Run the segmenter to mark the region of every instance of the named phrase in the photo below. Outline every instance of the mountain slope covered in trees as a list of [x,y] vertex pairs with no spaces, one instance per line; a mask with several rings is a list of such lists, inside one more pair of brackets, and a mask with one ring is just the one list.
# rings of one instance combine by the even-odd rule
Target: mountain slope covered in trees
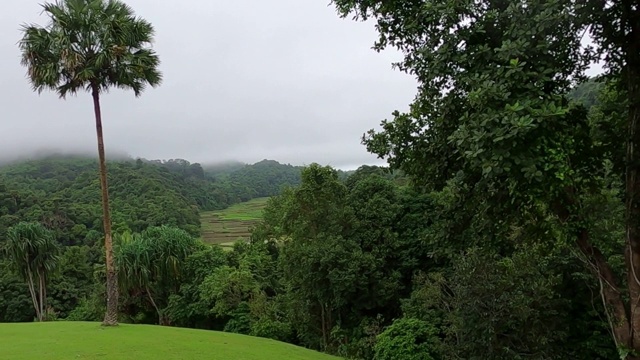
[[[260,196],[275,196],[282,187],[296,185],[300,182],[299,168],[280,164],[275,161],[266,161],[253,165],[244,165],[222,177],[207,176],[199,163],[192,164],[185,160],[153,161],[139,159],[114,161],[109,163],[109,188],[113,204],[113,221],[114,231],[141,231],[147,227],[161,224],[179,227],[194,235],[199,234],[199,211],[224,209],[230,205]],[[96,230],[100,228],[100,195],[96,161],[90,158],[64,156],[20,162],[0,167],[0,238],[6,228],[20,221],[38,221],[55,229],[62,242],[66,244],[93,243],[99,236]]]

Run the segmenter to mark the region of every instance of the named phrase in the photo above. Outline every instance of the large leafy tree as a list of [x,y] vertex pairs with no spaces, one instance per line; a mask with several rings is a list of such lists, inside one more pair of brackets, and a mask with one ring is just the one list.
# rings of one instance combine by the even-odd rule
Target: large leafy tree
[[632,352],[636,357],[640,359],[640,269],[640,206],[640,155],[637,148],[640,144],[640,5],[637,0],[586,0],[585,15],[589,21],[592,38],[598,44],[609,76],[615,79],[618,108],[626,115],[625,121],[618,124],[617,132],[624,135],[618,138],[625,146],[625,154],[614,159],[615,163],[623,165],[625,212],[625,257],[627,268],[627,281],[629,301],[626,310],[621,299],[612,305],[618,319],[618,329],[615,338],[618,347],[625,348]]
[[44,321],[47,308],[46,302],[47,298],[47,283],[56,267],[59,259],[59,249],[52,232],[39,223],[27,222],[21,222],[7,230],[7,240],[4,246],[4,251],[15,269],[27,284],[38,321]]
[[[640,166],[636,145],[640,139],[640,9],[635,0],[517,0],[413,0],[409,1],[353,0],[333,0],[342,16],[355,14],[363,19],[375,19],[380,36],[376,49],[394,46],[406,55],[397,67],[416,76],[420,84],[418,94],[408,113],[395,112],[393,121],[383,121],[382,130],[369,132],[364,141],[370,151],[388,159],[392,167],[402,169],[422,185],[437,190],[448,188],[456,190],[468,209],[481,209],[483,204],[491,204],[485,212],[467,212],[472,217],[480,214],[491,221],[492,227],[506,229],[507,222],[517,223],[527,213],[547,214],[560,224],[564,235],[574,243],[598,282],[613,338],[623,357],[636,358],[640,357],[640,283],[636,270],[640,265]],[[590,31],[611,74],[620,80],[620,105],[628,112],[626,123],[616,131],[626,143],[626,153],[622,159],[617,143],[604,143],[593,138],[586,110],[570,103],[565,96],[597,54],[581,44],[584,34]],[[588,219],[596,208],[588,205],[602,193],[611,177],[623,179],[626,214],[624,221],[625,242],[600,236]],[[624,254],[626,261],[626,278],[620,279],[611,259]],[[608,173],[607,161],[614,164],[615,176]]]
[[27,25],[23,26],[23,36],[19,44],[22,54],[22,64],[28,68],[28,77],[35,91],[53,90],[62,98],[83,91],[90,92],[93,99],[98,146],[100,175],[102,195],[107,277],[107,308],[104,321],[104,325],[117,325],[118,292],[117,279],[117,270],[114,264],[105,155],[100,104],[100,96],[112,87],[132,90],[138,97],[148,85],[155,87],[161,83],[162,77],[158,69],[159,57],[150,47],[155,30],[150,23],[136,16],[129,6],[119,0],[60,0],[53,3],[47,3],[42,6],[49,19],[47,26]]

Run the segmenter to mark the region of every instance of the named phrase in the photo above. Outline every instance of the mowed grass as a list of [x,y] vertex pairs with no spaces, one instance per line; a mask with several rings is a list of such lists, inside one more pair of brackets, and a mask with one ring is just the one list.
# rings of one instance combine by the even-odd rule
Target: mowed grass
[[116,359],[155,360],[159,359],[220,360],[337,360],[338,358],[292,345],[267,339],[228,333],[160,326],[123,324],[114,328],[103,328],[99,323],[59,321],[59,322],[8,324],[0,324],[0,358],[13,360],[28,359],[64,360],[73,359]]
[[203,240],[208,243],[229,247],[236,241],[240,239],[248,240],[250,233],[250,228],[262,219],[262,211],[266,205],[268,198],[259,198],[234,205],[226,209],[218,211],[201,212],[201,236]]

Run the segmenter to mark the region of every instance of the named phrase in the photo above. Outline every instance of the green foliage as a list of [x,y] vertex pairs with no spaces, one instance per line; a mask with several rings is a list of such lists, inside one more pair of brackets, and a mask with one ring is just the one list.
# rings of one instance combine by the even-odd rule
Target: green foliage
[[178,291],[182,277],[182,272],[188,258],[199,248],[197,240],[183,230],[166,226],[148,228],[140,234],[124,234],[117,240],[116,255],[116,262],[120,278],[119,282],[123,291],[128,292],[130,297],[146,296],[157,313],[159,323],[163,325],[168,323],[164,310],[168,303],[170,296]]
[[392,360],[396,359],[419,360],[433,360],[441,358],[437,355],[438,332],[433,326],[421,320],[408,318],[404,318],[394,321],[384,332],[378,336],[378,340],[375,346],[375,360]]
[[408,189],[401,189],[386,175],[369,167],[360,168],[343,184],[333,169],[315,164],[303,169],[301,185],[271,199],[264,211],[264,221],[256,227],[252,237],[252,247],[267,244],[278,260],[279,278],[281,296],[275,298],[285,303],[287,317],[300,342],[310,347],[343,353],[347,356],[368,356],[372,347],[372,340],[379,331],[374,328],[385,326],[372,318],[392,318],[400,313],[400,298],[409,294],[412,275],[416,265],[428,261],[425,245],[418,237],[398,235],[415,235],[422,224],[401,220],[412,204],[416,204],[416,197],[403,195]]
[[[20,163],[0,168],[0,176],[15,195],[15,205],[7,214],[23,219],[42,222],[54,231],[58,240],[65,245],[75,245],[86,244],[93,247],[96,240],[101,240],[102,227],[101,223],[100,186],[96,180],[97,162],[90,159],[82,159],[52,158]],[[184,196],[206,190],[196,185],[191,185],[184,179],[157,166],[149,165],[137,168],[130,162],[111,162],[109,177],[114,232],[130,231],[139,232],[150,226],[170,225],[182,228],[197,236],[199,232],[199,221],[197,205],[193,197]]]
[[[92,245],[101,240],[102,227],[101,223],[100,188],[96,178],[97,161],[81,157],[73,158],[52,157],[43,159],[12,164],[0,168],[0,231],[22,220],[42,222],[54,231],[59,242],[65,245]],[[234,203],[228,195],[218,196],[234,185],[227,181],[216,181],[195,176],[188,169],[198,164],[175,160],[170,162],[128,161],[116,161],[109,163],[109,181],[114,232],[140,232],[151,226],[167,225],[181,228],[196,236],[200,235],[199,211],[225,208]],[[238,186],[251,186],[252,178],[237,177]],[[278,165],[263,170],[280,171]]]
[[253,245],[238,243],[234,248],[232,252],[227,254],[226,264],[213,270],[201,283],[199,287],[199,303],[209,304],[205,314],[212,314],[219,319],[226,319],[224,331],[235,332],[280,340],[291,340],[292,336],[290,325],[285,321],[276,298],[267,297],[267,293],[273,294],[278,286],[275,277],[276,264],[273,258],[266,252],[266,248],[260,244]]
[[79,321],[94,322],[100,320],[104,313],[105,309],[95,305],[98,302],[84,299],[79,302],[79,303],[68,315],[65,319],[67,321]]
[[562,338],[568,330],[566,323],[556,321],[565,308],[565,300],[559,297],[557,287],[561,277],[546,268],[552,260],[535,254],[536,249],[524,249],[509,257],[498,257],[472,250],[456,261],[448,286],[452,294],[447,300],[452,309],[450,330],[460,339],[451,344],[452,351],[472,359],[514,359],[525,358],[531,354],[536,354],[540,358],[549,358],[571,349]]
[[[470,202],[463,183],[450,182],[442,191],[431,192],[399,182],[397,177],[375,168],[363,167],[343,182],[335,170],[314,164],[303,170],[300,185],[268,200],[263,216],[248,242],[237,242],[229,252],[197,241],[188,232],[171,226],[151,227],[138,233],[121,232],[116,238],[116,253],[122,276],[121,322],[156,323],[240,333],[290,342],[356,359],[421,356],[434,359],[452,357],[494,359],[513,358],[527,352],[545,358],[551,354],[566,358],[608,358],[613,352],[606,339],[606,328],[589,298],[594,285],[575,259],[567,256],[562,228],[533,209],[524,216],[505,216],[497,222],[488,205]],[[60,275],[52,278],[51,302],[58,317],[74,320],[99,320],[104,307],[104,268],[99,262],[99,248],[84,246],[65,247],[60,263]],[[588,200],[591,225],[600,243],[615,236],[611,214],[621,214],[614,190],[616,179],[606,178],[612,189]],[[9,292],[20,284],[5,276],[0,279],[0,293]],[[522,247],[533,239],[543,239],[547,247]],[[5,309],[24,309],[24,302],[6,302]],[[491,216],[473,216],[479,208]],[[138,169],[159,165],[137,163]],[[608,199],[607,207],[602,207],[602,198]]]
[[215,304],[211,311],[218,316],[223,316],[230,313],[234,309],[238,308],[242,303],[246,303],[254,291],[258,290],[258,285],[249,269],[243,268],[233,268],[229,266],[223,266],[214,270],[214,272],[205,278],[201,286],[200,294],[203,299],[209,303]]
[[[59,318],[66,318],[72,311],[82,304],[85,299],[90,296],[95,283],[94,270],[92,264],[96,258],[100,255],[97,250],[84,246],[71,246],[64,248],[60,256],[57,267],[57,271],[51,279],[51,284],[49,288],[50,305]],[[86,318],[85,320],[97,320],[97,318]]]
[[598,79],[592,78],[588,80],[579,84],[570,91],[567,95],[568,98],[577,102],[584,106],[585,108],[589,109],[599,104],[600,100],[599,98],[603,90],[606,85],[602,80],[598,81]]
[[21,222],[7,230],[7,240],[3,247],[6,255],[13,267],[27,284],[38,321],[45,321],[45,312],[48,312],[47,301],[47,285],[58,263],[59,246],[54,240],[52,232],[45,228],[42,224],[33,222]]
[[251,331],[251,319],[247,302],[240,302],[236,308],[233,308],[231,312],[227,314],[230,318],[226,324],[224,328],[224,332],[231,332],[240,334],[244,334],[248,335]]
[[[6,229],[24,220],[41,222],[54,233],[57,242],[64,244],[57,272],[51,277],[47,295],[48,301],[57,317],[93,321],[104,308],[104,267],[101,256],[102,226],[100,219],[99,185],[94,179],[97,166],[96,161],[82,157],[52,157],[16,163],[0,167],[0,229],[5,229],[0,235],[0,244],[6,243]],[[227,197],[220,201],[207,195],[230,184],[204,177],[200,165],[180,160],[162,162],[121,160],[110,163],[110,181],[116,239],[130,233],[143,233],[148,228],[165,224],[187,231],[195,245],[183,260],[179,284],[174,281],[172,285],[163,284],[160,288],[150,287],[158,306],[162,310],[164,322],[182,326],[222,329],[228,319],[225,315],[220,319],[209,312],[212,305],[201,300],[199,286],[214,269],[227,263],[226,255],[217,248],[211,248],[194,240],[193,236],[200,234],[198,217],[199,209],[221,208],[226,206]],[[12,271],[3,275],[0,285],[4,297],[0,304],[0,321],[25,321],[34,318],[33,310],[20,299],[29,298],[27,287],[23,296],[14,296],[23,287]],[[123,294],[122,321],[158,323],[158,315],[145,291],[141,293],[133,289]],[[244,207],[229,209],[229,214],[244,214]],[[123,285],[130,279],[122,278]],[[238,181],[251,181],[239,177]]]
[[[640,346],[639,318],[633,308],[640,291],[631,274],[639,263],[640,168],[635,149],[640,141],[640,25],[640,10],[631,0],[609,1],[535,0],[510,1],[466,0],[333,0],[340,14],[374,20],[380,36],[374,48],[396,47],[405,56],[396,66],[419,80],[418,94],[406,113],[398,112],[362,138],[369,151],[389,161],[390,169],[366,166],[350,174],[316,164],[302,168],[266,160],[253,165],[234,164],[206,167],[182,160],[114,162],[110,182],[114,199],[114,227],[118,234],[118,260],[125,301],[121,309],[128,320],[215,329],[282,340],[359,359],[599,359],[632,358]],[[38,315],[93,320],[103,305],[104,287],[91,285],[91,272],[101,283],[105,275],[97,256],[100,233],[98,192],[93,161],[30,161],[0,170],[0,231],[10,231],[0,242],[16,249],[12,227],[23,221],[41,222],[65,247],[49,293],[55,312],[40,310]],[[122,50],[121,43],[140,45],[152,35],[152,27],[140,19],[139,28],[111,28],[104,17],[119,6],[125,19],[132,13],[119,2],[69,0],[47,7],[53,23],[47,28],[27,27],[20,46],[35,89],[53,88],[63,97],[88,85],[132,87],[138,95],[145,80],[153,86],[160,74],[131,73],[135,60],[155,68],[157,59],[141,45],[134,54]],[[14,272],[0,276],[0,316],[15,321],[31,316]],[[81,11],[106,33],[95,54],[79,54],[60,28],[65,24],[80,41],[87,41],[85,29],[72,21]],[[247,234],[248,222],[255,226],[248,242],[237,242],[226,252],[194,240],[201,230],[206,241],[212,231]],[[263,211],[218,211],[241,201],[270,196]],[[605,59],[608,76],[583,82],[585,68],[598,57]],[[587,30],[599,46],[597,52],[581,43]],[[213,227],[212,222],[237,221],[233,229]],[[9,259],[0,259],[0,269],[9,267]],[[133,61],[118,68],[117,61]],[[15,268],[25,278],[24,266]]]
[[293,331],[291,326],[288,322],[269,319],[270,318],[260,318],[251,325],[251,330],[248,335],[254,336],[268,338],[280,341],[291,341],[292,339]]
[[289,165],[280,164],[272,160],[264,160],[249,166],[246,166],[232,172],[228,176],[227,181],[234,186],[229,190],[238,197],[240,201],[246,201],[255,198],[259,198],[273,196],[279,194],[282,190],[282,186],[294,186],[300,184],[300,168]]
[[35,317],[35,313],[34,309],[27,285],[13,270],[13,265],[10,261],[4,260],[0,260],[0,318],[4,322],[25,322],[32,321]]
[[167,307],[165,313],[170,322],[178,326],[202,328],[219,328],[215,326],[215,316],[210,315],[210,304],[202,299],[200,293],[200,286],[207,276],[213,272],[218,268],[226,264],[226,256],[220,247],[213,247],[202,245],[199,249],[195,251],[187,257],[183,265],[182,274],[182,279],[178,293],[170,295]]
[[[301,179],[302,166],[293,166],[289,164],[281,164],[273,160],[265,160],[249,165],[238,163],[233,163],[204,166],[204,171],[206,175],[212,178],[222,185],[221,191],[228,199],[229,204],[247,201],[251,199],[274,196],[280,194],[284,188],[300,185]],[[346,178],[348,173],[338,169],[338,175],[342,178]]]
[[[571,11],[565,0],[529,1],[499,4],[488,2],[416,2],[408,4],[398,1],[387,2],[380,7],[377,1],[338,1],[336,5],[344,15],[354,10],[365,18],[371,16],[377,21],[380,34],[376,49],[393,46],[403,50],[407,56],[398,66],[403,70],[414,73],[423,86],[410,113],[404,114],[396,113],[394,122],[384,122],[381,133],[370,132],[365,141],[369,150],[381,156],[389,156],[389,163],[395,168],[400,168],[416,178],[441,186],[454,174],[464,167],[481,173],[483,177],[492,178],[512,174],[523,187],[541,180],[539,172],[561,171],[562,164],[551,163],[546,156],[548,145],[559,146],[567,143],[535,143],[556,133],[559,123],[580,117],[566,113],[569,109],[563,102],[561,94],[569,88],[571,77],[581,70],[589,57],[580,51],[579,25],[571,23]],[[556,59],[567,59],[561,67],[556,66]],[[465,44],[458,52],[454,44]]]
[[[609,325],[616,348],[640,348],[639,317],[631,315],[640,291],[635,281],[627,281],[638,263],[640,163],[635,150],[640,139],[640,71],[638,10],[633,1],[526,0],[522,1],[416,1],[334,0],[340,15],[374,20],[380,36],[375,50],[394,47],[402,51],[404,59],[395,65],[418,78],[418,94],[407,113],[393,112],[393,119],[383,121],[380,131],[371,130],[362,138],[369,151],[387,159],[392,169],[402,170],[435,201],[434,224],[424,234],[440,264],[444,265],[444,277],[458,276],[459,254],[476,247],[486,257],[474,265],[493,264],[492,268],[472,276],[453,279],[451,284],[462,284],[460,300],[472,299],[460,328],[473,333],[456,348],[472,347],[460,356],[484,358],[553,357],[561,351],[545,353],[545,347],[563,337],[578,335],[556,323],[545,328],[534,325],[528,334],[521,334],[512,344],[499,335],[517,328],[531,316],[544,322],[549,313],[565,314],[569,305],[547,301],[538,314],[515,311],[537,296],[526,291],[536,289],[543,295],[562,294],[571,281],[560,275],[566,269],[539,267],[524,262],[520,265],[550,283],[526,282],[507,267],[509,261],[519,262],[520,246],[543,246],[547,249],[563,249],[566,244],[574,244],[592,277],[588,286],[597,285],[603,306],[598,308]],[[515,304],[513,318],[500,315],[493,323],[484,323],[472,285],[482,281],[482,274],[489,274],[494,291],[509,294],[502,304]],[[610,73],[603,85],[592,81],[579,86],[587,66],[598,57],[603,58]],[[589,345],[589,355],[571,353],[579,350],[563,346],[566,357],[597,357],[611,354],[584,332],[579,334]],[[571,305],[583,309],[593,296],[584,291]],[[591,32],[599,51],[581,44],[585,32]],[[602,322],[581,318],[600,333]],[[562,286],[553,282],[554,276],[563,281]]]
[[[264,219],[253,234],[252,246],[267,243],[277,255],[283,288],[279,298],[287,304],[287,317],[301,344],[338,353],[349,358],[372,359],[381,346],[391,353],[379,356],[404,357],[409,354],[394,355],[394,346],[409,345],[407,333],[380,346],[380,334],[391,327],[393,318],[412,319],[426,327],[430,340],[420,340],[431,352],[412,349],[421,356],[496,359],[510,359],[533,354],[539,358],[608,358],[613,352],[607,342],[605,325],[597,315],[591,298],[593,282],[584,283],[588,278],[578,260],[569,254],[563,244],[565,236],[561,228],[538,209],[532,209],[523,216],[505,215],[487,204],[473,203],[460,184],[452,182],[442,191],[425,193],[419,188],[401,187],[383,174],[364,169],[343,186],[331,170],[313,165],[303,171],[303,184],[270,200],[264,213]],[[617,211],[614,199],[610,208],[588,208],[593,217],[593,229],[605,234],[610,224],[597,218]],[[530,241],[543,243],[545,247],[521,247]],[[474,216],[480,208],[484,217]],[[576,292],[585,296],[578,301]]]

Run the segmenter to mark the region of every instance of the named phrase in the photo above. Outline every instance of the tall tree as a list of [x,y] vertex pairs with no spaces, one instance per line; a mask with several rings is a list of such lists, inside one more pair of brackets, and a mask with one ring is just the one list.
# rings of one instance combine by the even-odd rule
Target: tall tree
[[98,147],[100,176],[102,195],[107,277],[107,308],[103,325],[118,325],[118,297],[117,270],[114,264],[106,164],[100,103],[100,96],[112,87],[132,90],[137,98],[148,85],[157,86],[161,83],[162,76],[158,69],[159,58],[150,46],[153,40],[154,29],[150,23],[136,16],[130,6],[118,0],[59,0],[42,5],[49,19],[47,26],[25,25],[19,46],[22,52],[22,64],[28,68],[28,77],[35,91],[41,92],[46,89],[54,91],[63,99],[84,90],[90,92],[93,99]]
[[[624,358],[640,359],[640,283],[636,270],[640,264],[640,164],[635,146],[640,140],[640,12],[637,0],[517,0],[420,0],[404,1],[358,0],[333,0],[342,16],[355,13],[363,19],[374,18],[381,36],[375,48],[396,47],[406,55],[397,67],[416,76],[420,84],[416,99],[408,113],[395,112],[393,121],[385,121],[380,132],[371,131],[363,140],[370,151],[387,158],[392,166],[404,170],[422,184],[436,190],[455,186],[469,202],[492,204],[482,217],[494,216],[491,226],[504,228],[506,216],[541,210],[553,216],[576,247],[599,283],[604,307],[616,345]],[[570,103],[565,96],[595,57],[592,49],[583,47],[581,41],[587,30],[591,32],[614,76],[621,77],[628,99],[628,118],[625,129],[617,129],[627,143],[626,159],[617,158],[618,149],[605,147],[593,140],[585,109]],[[588,220],[590,215],[585,199],[600,196],[610,175],[606,173],[608,160],[625,168],[617,174],[625,183],[626,217],[625,221],[626,245],[617,239],[599,238]],[[619,280],[612,257],[624,254],[626,259],[626,279]]]
[[625,135],[618,139],[626,144],[626,152],[624,158],[615,159],[616,163],[623,164],[625,204],[625,258],[627,270],[627,292],[629,299],[626,309],[621,298],[612,303],[618,322],[615,339],[618,346],[633,354],[636,358],[640,358],[640,269],[640,206],[640,155],[638,151],[640,144],[640,3],[636,0],[585,0],[585,13],[590,25],[591,34],[603,57],[605,66],[618,88],[618,105],[626,114],[626,120],[622,128],[616,131]]
[[22,222],[7,230],[7,240],[5,244],[5,252],[15,268],[27,284],[38,321],[44,321],[47,309],[46,305],[47,293],[46,288],[47,282],[55,268],[58,261],[59,248],[53,237],[53,233],[39,223]]

